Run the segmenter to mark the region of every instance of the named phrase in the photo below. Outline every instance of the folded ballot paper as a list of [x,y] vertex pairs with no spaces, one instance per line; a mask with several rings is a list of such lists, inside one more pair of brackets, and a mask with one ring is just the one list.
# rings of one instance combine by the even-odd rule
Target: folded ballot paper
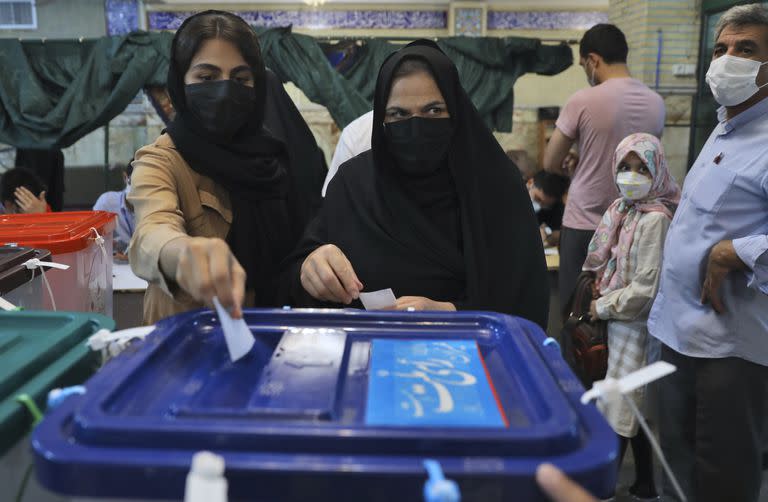
[[396,298],[391,288],[368,293],[360,293],[359,297],[363,305],[366,310],[379,310],[394,307],[396,302]]
[[243,318],[239,319],[233,319],[227,310],[223,308],[218,299],[214,296],[213,300],[219,319],[231,360],[235,362],[244,356],[251,350],[255,343],[255,339]]

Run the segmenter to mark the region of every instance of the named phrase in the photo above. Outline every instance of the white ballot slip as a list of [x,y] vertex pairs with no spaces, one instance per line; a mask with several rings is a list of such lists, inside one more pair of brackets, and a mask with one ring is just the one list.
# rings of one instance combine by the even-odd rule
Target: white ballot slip
[[377,291],[368,293],[360,293],[359,297],[366,310],[379,310],[392,307],[396,304],[396,298],[391,288]]
[[244,319],[234,320],[230,315],[222,306],[216,296],[213,300],[219,319],[232,362],[235,362],[247,354],[252,348],[255,343],[255,339]]

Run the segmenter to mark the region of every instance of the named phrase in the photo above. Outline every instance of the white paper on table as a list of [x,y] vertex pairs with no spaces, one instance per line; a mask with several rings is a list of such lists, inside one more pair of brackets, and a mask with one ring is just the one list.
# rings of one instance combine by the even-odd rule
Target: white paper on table
[[216,296],[213,300],[219,319],[225,339],[231,360],[235,362],[244,356],[251,350],[255,343],[255,339],[244,319],[234,320],[230,315],[222,306]]
[[129,264],[122,264],[115,263],[113,266],[113,291],[118,292],[128,291],[133,292],[145,292],[148,286],[148,282],[136,276],[133,272]]
[[392,307],[396,304],[396,298],[391,288],[368,293],[360,293],[359,297],[363,305],[366,310],[379,310]]

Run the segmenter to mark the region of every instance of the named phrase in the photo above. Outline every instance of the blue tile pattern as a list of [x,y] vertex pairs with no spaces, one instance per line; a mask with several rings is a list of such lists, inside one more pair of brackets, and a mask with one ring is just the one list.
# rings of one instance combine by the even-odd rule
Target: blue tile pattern
[[456,8],[454,12],[454,34],[457,36],[482,36],[483,14],[483,9],[477,8]]
[[[351,10],[347,11],[331,10],[264,10],[235,12],[253,26],[272,28],[292,25],[297,28],[324,29],[446,29],[448,20],[447,11],[411,10],[407,11],[387,10]],[[150,30],[176,30],[187,16],[192,14],[191,12],[153,11],[148,13],[148,25]]]
[[123,35],[139,29],[139,0],[105,0],[105,7],[107,30],[107,35]]
[[608,13],[596,11],[577,11],[573,12],[557,11],[489,11],[487,30],[518,29],[573,29],[577,30],[588,29],[596,24],[608,22]]

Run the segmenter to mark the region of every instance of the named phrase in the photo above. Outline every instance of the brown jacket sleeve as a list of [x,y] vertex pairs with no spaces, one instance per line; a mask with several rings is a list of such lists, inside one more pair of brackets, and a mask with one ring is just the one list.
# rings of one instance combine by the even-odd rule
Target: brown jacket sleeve
[[[134,206],[136,226],[128,253],[133,272],[150,283],[144,301],[144,321],[149,324],[165,317],[204,306],[175,285],[172,277],[166,277],[160,269],[160,255],[163,249],[170,241],[180,238],[200,237],[226,239],[233,217],[228,191],[215,183],[212,179],[201,175],[190,167],[167,134],[163,134],[153,144],[143,147],[136,153],[128,201]],[[253,304],[252,293],[246,291],[246,305]]]
[[164,246],[174,239],[188,237],[184,216],[180,208],[178,192],[178,184],[171,167],[174,162],[171,153],[152,145],[139,149],[133,163],[134,169],[131,179],[131,191],[128,199],[134,208],[137,224],[129,250],[129,258],[134,273],[152,284],[160,286],[166,294],[173,296],[176,289],[160,270],[160,253]]

